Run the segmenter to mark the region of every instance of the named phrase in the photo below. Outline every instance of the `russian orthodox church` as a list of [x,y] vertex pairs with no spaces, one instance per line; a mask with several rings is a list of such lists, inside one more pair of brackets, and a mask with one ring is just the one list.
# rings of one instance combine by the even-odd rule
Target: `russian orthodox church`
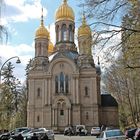
[[92,32],[89,26],[86,22],[86,19],[84,13],[83,16],[81,25],[78,29],[78,46],[79,50],[78,52],[74,41],[75,33],[75,18],[74,13],[72,8],[68,5],[67,0],[63,0],[62,4],[60,6],[57,10],[55,16],[55,21],[56,43],[54,47],[50,39],[50,33],[45,27],[42,14],[40,27],[36,30],[35,37],[35,56],[33,60],[32,67],[28,75],[28,96],[27,119],[27,127],[44,127],[48,129],[52,129],[56,131],[63,131],[65,127],[69,126],[73,127],[80,124],[86,125],[86,127],[89,131],[93,126],[99,126],[103,124],[108,125],[113,125],[118,126],[118,110],[117,103],[111,96],[107,96],[101,95],[100,90],[100,75],[101,73],[99,67],[95,67],[91,49],[92,45]]

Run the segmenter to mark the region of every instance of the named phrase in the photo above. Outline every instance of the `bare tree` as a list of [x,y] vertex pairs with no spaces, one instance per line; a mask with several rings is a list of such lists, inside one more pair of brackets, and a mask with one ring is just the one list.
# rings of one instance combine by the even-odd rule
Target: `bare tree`
[[[119,36],[125,31],[129,31],[132,33],[128,35],[128,37],[135,33],[138,34],[140,34],[140,29],[136,28],[131,27],[133,26],[127,27],[129,26],[123,26],[125,25],[120,23],[125,20],[124,16],[129,15],[127,16],[131,16],[128,14],[131,8],[133,7],[133,12],[135,8],[135,13],[133,16],[134,19],[135,17],[135,23],[133,22],[134,26],[138,21],[139,23],[140,15],[139,9],[140,5],[140,1],[138,0],[83,0],[84,2],[82,3],[81,1],[80,6],[84,6],[84,10],[86,11],[87,18],[89,19],[90,23],[91,29],[96,30],[93,35],[96,43],[99,44],[101,50],[106,46],[110,44],[115,37]],[[120,49],[121,49],[122,43],[126,41],[127,39],[127,35],[125,39],[126,40],[118,40],[118,43],[114,44],[111,44],[108,52],[112,52],[117,51]],[[132,23],[132,21],[130,21],[130,26]]]
[[[140,36],[140,0],[82,0],[85,2],[80,4],[80,7],[84,5],[84,9],[86,12],[87,18],[90,22],[90,26],[94,33],[93,36],[95,40],[93,45],[95,46],[97,45],[99,50],[98,52],[103,54],[104,63],[105,73],[102,77],[103,83],[105,83],[106,90],[110,92],[115,97],[119,104],[119,110],[121,118],[120,119],[124,126],[128,125],[130,123],[136,126],[139,121],[140,115],[140,96],[139,92],[140,88],[140,80],[139,76],[140,70],[140,66],[139,62],[140,58],[139,56],[140,52],[140,44],[139,40]],[[119,36],[121,38],[116,38]]]
[[118,60],[113,62],[115,63],[111,65],[106,71],[104,75],[105,75],[105,78],[103,78],[104,83],[106,83],[105,86],[107,91],[112,94],[116,99],[119,105],[120,122],[121,126],[125,127],[126,126],[132,124],[136,126],[139,121],[140,114],[139,113],[139,102],[138,98],[140,97],[138,94],[139,88],[139,82],[140,78],[138,76],[134,75],[135,71],[133,70],[124,68],[123,59],[122,60],[120,59],[118,63]]

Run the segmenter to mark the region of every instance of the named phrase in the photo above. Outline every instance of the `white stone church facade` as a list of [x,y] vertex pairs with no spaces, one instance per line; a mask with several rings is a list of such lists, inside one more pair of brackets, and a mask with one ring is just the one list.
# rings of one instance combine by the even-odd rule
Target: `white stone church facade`
[[44,27],[43,15],[42,15],[40,27],[36,30],[35,39],[35,56],[33,60],[31,68],[28,75],[28,95],[27,118],[27,127],[44,127],[48,129],[52,129],[58,131],[63,131],[66,126],[75,126],[79,124],[84,124],[89,130],[93,126],[99,126],[103,124],[108,125],[113,125],[118,126],[118,108],[116,104],[104,105],[106,99],[102,99],[100,91],[100,69],[95,66],[93,58],[91,51],[92,43],[92,33],[90,28],[87,24],[84,14],[81,25],[78,30],[78,41],[79,53],[77,50],[74,40],[75,28],[74,13],[72,9],[68,4],[66,0],[64,0],[60,6],[57,10],[55,16],[56,43],[54,47],[51,43],[49,34],[48,30]]

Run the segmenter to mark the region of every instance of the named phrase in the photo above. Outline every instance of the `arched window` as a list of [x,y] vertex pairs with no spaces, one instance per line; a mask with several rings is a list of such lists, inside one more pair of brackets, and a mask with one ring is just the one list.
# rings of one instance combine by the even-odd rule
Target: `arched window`
[[61,41],[61,30],[59,28],[58,35],[58,41]]
[[37,90],[37,97],[40,97],[41,91],[41,89],[39,87]]
[[62,36],[62,41],[66,41],[67,39],[67,32],[66,25],[64,23],[62,26],[61,33],[62,31],[62,35],[61,38]]
[[58,76],[56,76],[55,79],[55,92],[58,93]]
[[66,86],[65,90],[66,88],[66,93],[70,92],[69,91],[68,79],[68,75],[66,75],[65,78],[65,88]]
[[64,75],[61,71],[60,76],[60,92],[64,92]]
[[64,114],[64,110],[61,109],[60,111],[60,115],[63,116]]
[[86,120],[90,119],[89,118],[88,112],[86,112]]
[[56,76],[55,77],[55,93],[61,93],[65,94],[69,93],[69,79],[68,75],[66,75],[62,72]]
[[38,43],[38,54],[40,57],[41,53],[41,43]]
[[40,116],[37,116],[37,122],[40,122]]
[[56,42],[60,41],[59,30],[59,26],[57,24],[56,31]]
[[72,29],[72,25],[69,25],[69,41],[73,41],[73,34]]
[[88,96],[88,87],[86,85],[85,90],[85,96]]

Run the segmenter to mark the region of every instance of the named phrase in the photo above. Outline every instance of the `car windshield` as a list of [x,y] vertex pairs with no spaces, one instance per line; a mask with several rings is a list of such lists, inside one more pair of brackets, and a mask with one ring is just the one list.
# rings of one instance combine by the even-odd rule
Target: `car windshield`
[[120,136],[122,136],[124,134],[120,131],[107,131],[106,134],[107,137]]
[[27,130],[27,128],[19,128],[18,130],[17,128],[15,132],[21,132]]
[[46,131],[44,129],[40,128],[34,128],[36,129],[32,130],[32,132],[41,132]]
[[77,129],[84,129],[84,127],[82,126],[78,126]]
[[100,128],[98,127],[94,127],[91,129],[96,130],[100,130]]
[[30,129],[23,131],[22,134],[25,134],[31,131]]

